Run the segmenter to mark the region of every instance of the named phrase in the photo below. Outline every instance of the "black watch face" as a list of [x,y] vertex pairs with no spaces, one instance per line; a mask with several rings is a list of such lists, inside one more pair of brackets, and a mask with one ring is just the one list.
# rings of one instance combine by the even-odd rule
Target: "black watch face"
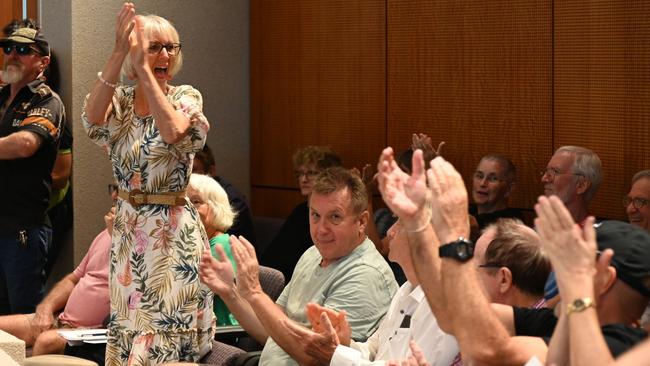
[[454,242],[450,243],[444,245],[439,248],[439,253],[441,257],[447,257],[454,258],[460,261],[466,261],[472,258],[474,253],[474,244],[462,238]]
[[462,260],[465,260],[471,257],[471,248],[466,244],[468,243],[458,243],[458,245],[456,246],[458,258]]

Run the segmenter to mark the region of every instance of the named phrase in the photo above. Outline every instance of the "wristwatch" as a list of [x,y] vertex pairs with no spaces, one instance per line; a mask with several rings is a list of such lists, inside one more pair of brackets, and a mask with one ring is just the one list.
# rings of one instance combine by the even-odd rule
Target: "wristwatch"
[[439,255],[441,258],[445,257],[452,258],[461,262],[465,262],[472,258],[474,253],[474,243],[468,240],[461,236],[457,240],[440,246],[439,249]]
[[588,297],[583,297],[585,298],[577,298],[567,305],[567,315],[569,315],[576,312],[581,312],[585,310],[590,307],[595,307],[595,303],[592,298]]

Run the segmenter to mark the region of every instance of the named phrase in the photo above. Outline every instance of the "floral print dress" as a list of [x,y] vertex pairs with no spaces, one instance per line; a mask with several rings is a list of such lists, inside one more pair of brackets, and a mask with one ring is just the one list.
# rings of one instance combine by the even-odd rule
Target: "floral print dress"
[[[198,269],[202,250],[208,247],[207,238],[198,214],[189,201],[183,206],[171,206],[150,204],[134,207],[127,201],[118,198],[110,259],[109,280],[111,308],[106,356],[106,365],[154,365],[174,360],[197,361],[209,351],[214,333],[212,305],[213,293],[199,280]],[[89,137],[109,153],[115,177],[121,190],[130,191],[138,189],[146,193],[185,191],[188,182],[195,152],[201,150],[205,142],[209,124],[202,112],[202,99],[200,93],[190,86],[171,87],[167,97],[175,109],[182,111],[191,121],[189,134],[173,146],[163,141],[152,116],[140,117],[134,112],[134,86],[117,87],[112,100],[112,111],[105,126],[91,125],[84,114],[82,120]]]

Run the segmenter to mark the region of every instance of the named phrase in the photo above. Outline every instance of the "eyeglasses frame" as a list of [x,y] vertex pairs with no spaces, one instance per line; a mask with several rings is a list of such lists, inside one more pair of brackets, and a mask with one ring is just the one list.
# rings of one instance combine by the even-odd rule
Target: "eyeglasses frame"
[[[181,43],[168,43],[164,44],[159,42],[151,42],[149,45],[148,49],[148,53],[153,54],[160,54],[162,51],[162,49],[165,49],[169,56],[170,55],[176,55],[181,52],[182,47]],[[160,47],[156,52],[154,48],[157,48]]]

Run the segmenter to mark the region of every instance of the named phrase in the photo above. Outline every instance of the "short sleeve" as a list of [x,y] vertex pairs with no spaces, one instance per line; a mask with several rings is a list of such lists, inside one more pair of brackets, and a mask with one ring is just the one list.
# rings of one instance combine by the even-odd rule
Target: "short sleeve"
[[207,137],[207,133],[209,129],[209,123],[202,111],[203,105],[202,97],[199,91],[188,85],[183,85],[174,88],[171,98],[171,102],[175,109],[183,113],[190,120],[190,127],[186,136],[172,147],[179,153],[185,155],[195,153],[203,149]]
[[110,136],[108,127],[108,123],[102,125],[98,125],[93,123],[88,120],[86,112],[86,108],[90,94],[89,92],[84,99],[83,111],[81,116],[82,124],[87,134],[94,143],[108,150]]
[[62,130],[59,147],[59,154],[71,153],[73,140],[72,133],[70,126],[68,121],[64,121],[62,126]]
[[23,130],[32,132],[36,134],[49,144],[55,144],[60,137],[61,133],[61,129],[64,125],[65,121],[65,114],[63,104],[55,93],[50,96],[45,98],[36,104],[32,105],[30,109],[27,111],[27,115],[20,124],[19,130]]

